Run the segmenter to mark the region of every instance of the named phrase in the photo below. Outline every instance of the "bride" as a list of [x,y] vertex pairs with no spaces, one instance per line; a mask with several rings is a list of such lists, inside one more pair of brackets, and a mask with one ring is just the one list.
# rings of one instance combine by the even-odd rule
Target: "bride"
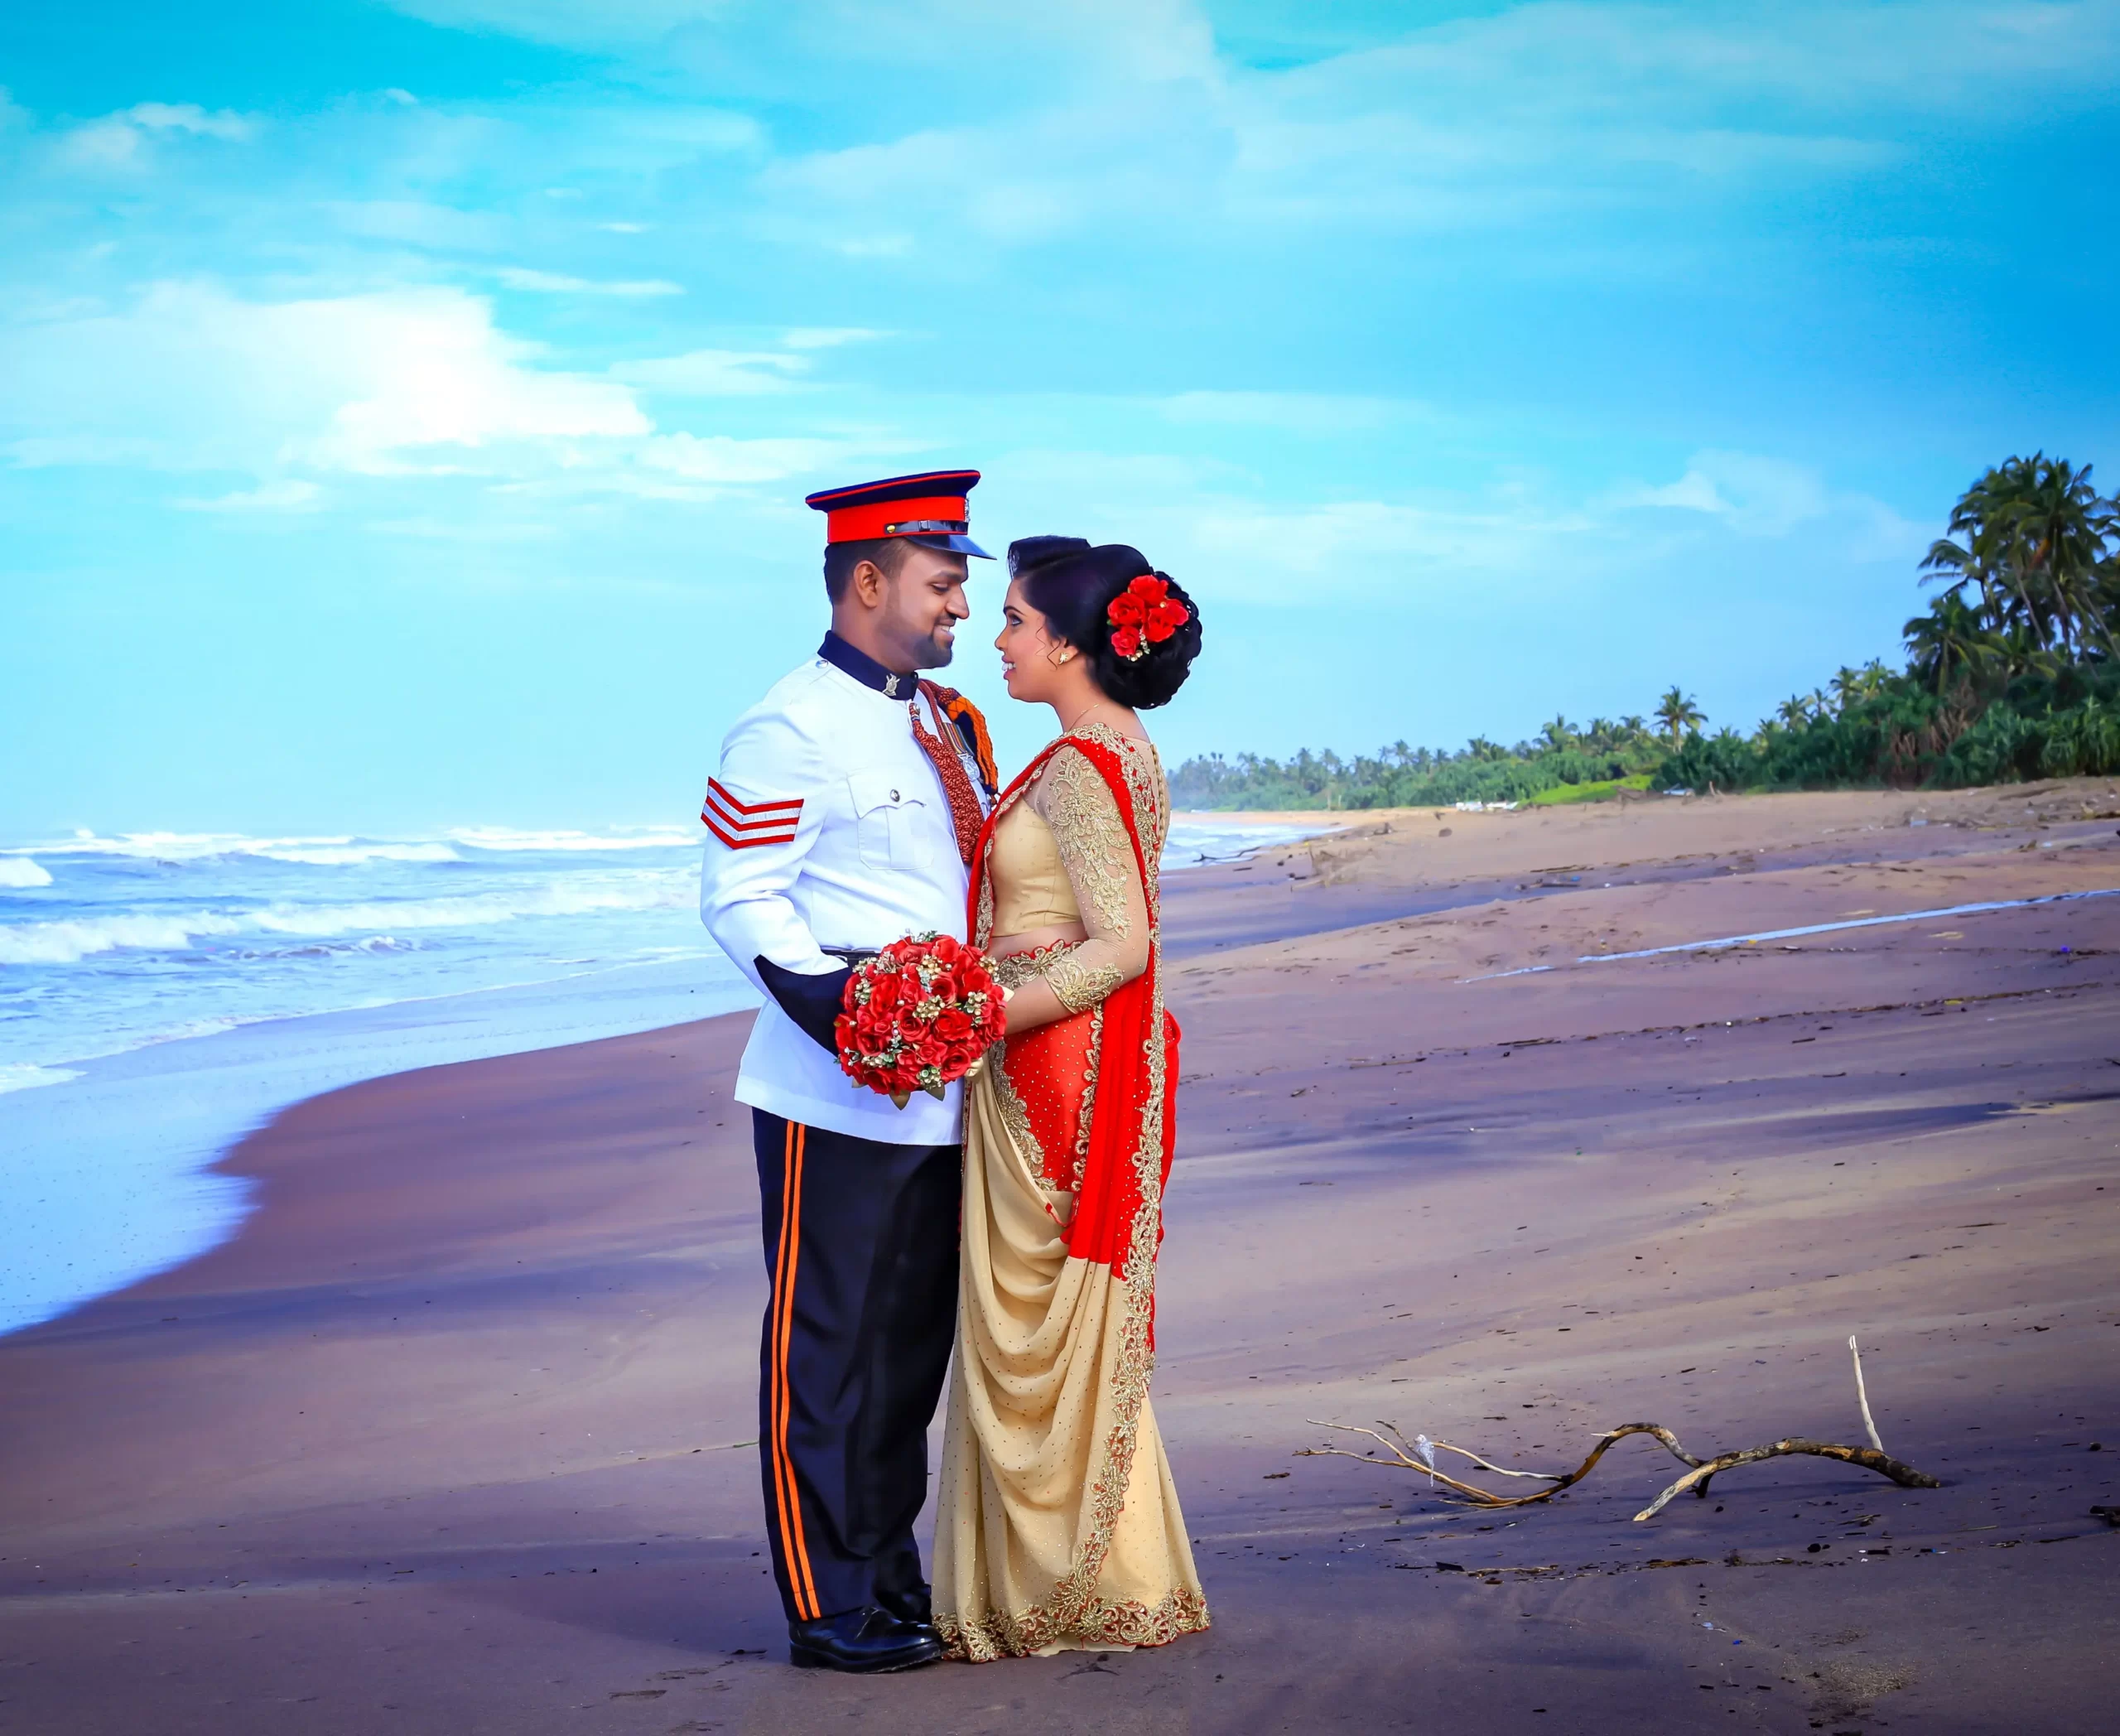
[[1160,984],[1158,865],[1168,825],[1168,788],[1138,712],[1173,697],[1201,644],[1199,615],[1183,591],[1130,547],[1048,536],[1014,543],[1000,649],[1011,697],[1053,706],[1062,729],[1000,798],[972,866],[971,937],[993,953],[1009,997],[1006,1038],[966,1089],[958,1342],[949,1388],[934,1556],[934,1620],[951,1656],[966,1659],[1160,1644],[1208,1625],[1207,1612],[1147,1391],[1154,1353],[1154,1277],[1173,1142],[1178,1039]]

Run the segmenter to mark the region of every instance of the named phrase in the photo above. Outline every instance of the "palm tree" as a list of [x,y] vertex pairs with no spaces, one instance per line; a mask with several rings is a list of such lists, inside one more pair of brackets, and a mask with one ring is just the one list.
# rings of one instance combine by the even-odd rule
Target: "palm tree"
[[1538,739],[1546,751],[1561,751],[1573,745],[1577,739],[1577,732],[1562,714],[1540,726]]
[[1689,729],[1696,729],[1708,720],[1692,698],[1681,693],[1679,687],[1675,685],[1662,697],[1655,713],[1670,737],[1674,751],[1679,745],[1683,734]]
[[1810,721],[1811,713],[1808,702],[1802,696],[1792,696],[1778,705],[1776,710],[1776,717],[1782,726],[1792,731],[1802,727]]
[[1949,532],[1963,541],[1938,540],[1921,564],[1928,581],[1944,579],[1953,595],[1977,584],[1985,629],[2004,635],[2023,628],[2032,647],[2058,646],[2065,656],[2079,656],[2095,639],[2109,652],[2120,652],[2108,610],[2116,559],[2106,546],[2120,535],[2120,514],[2113,500],[2099,496],[2090,482],[2090,470],[2037,452],[2029,458],[2013,457],[1987,471],[1960,499],[1948,524]]
[[1981,615],[1953,588],[1934,600],[1928,613],[1906,621],[1903,629],[1913,673],[1940,697],[1954,687],[1979,681],[2004,660],[2004,649],[1997,635],[1988,627]]
[[2035,455],[2008,514],[2013,542],[2029,585],[2041,596],[2063,651],[2080,653],[2093,636],[2103,639],[2108,650],[2116,649],[2110,624],[2104,619],[2102,591],[2108,540],[2120,532],[2113,503],[2098,495],[2090,483],[2091,466],[2075,468],[2065,461]]

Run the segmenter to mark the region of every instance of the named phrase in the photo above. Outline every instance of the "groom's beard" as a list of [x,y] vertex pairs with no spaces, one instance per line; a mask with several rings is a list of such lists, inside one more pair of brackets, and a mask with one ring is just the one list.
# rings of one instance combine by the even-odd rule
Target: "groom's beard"
[[918,647],[914,663],[915,668],[926,669],[946,667],[952,661],[954,652],[953,642],[942,638],[942,630],[938,629]]

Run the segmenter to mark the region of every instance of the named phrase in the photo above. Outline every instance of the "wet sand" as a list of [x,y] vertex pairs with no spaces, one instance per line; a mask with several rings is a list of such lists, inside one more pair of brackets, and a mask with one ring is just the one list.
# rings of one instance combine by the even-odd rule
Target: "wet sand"
[[[1698,1729],[2094,1732],[2107,1728],[2119,1534],[2089,1513],[2120,1494],[2120,896],[1874,925],[1876,916],[2120,888],[2119,796],[2102,782],[1947,797],[1786,797],[1517,814],[1376,816],[1370,832],[1170,882],[1171,998],[1185,1025],[1186,1080],[1160,1287],[1157,1401],[1216,1618],[1212,1632],[1158,1652],[954,1666],[865,1682],[788,1670],[759,1534],[754,1358],[764,1291],[745,1114],[727,1099],[744,1019],[379,1080],[296,1107],[227,1160],[261,1184],[261,1210],[223,1249],[0,1345],[0,1731],[105,1733],[933,1730]],[[1682,1468],[1648,1442],[1626,1441],[1562,1501],[1495,1517],[1452,1511],[1404,1470],[1295,1453],[1335,1438],[1314,1422],[1390,1420],[1515,1465],[1559,1470],[1614,1423],[1661,1421],[1699,1454],[1798,1434],[1858,1443],[1847,1335],[1857,1333],[1886,1447],[1946,1483],[1922,1492],[1811,1459],[1746,1466],[1641,1525],[1631,1518]],[[1742,947],[1616,960],[1601,954],[1835,922],[1867,924]]]

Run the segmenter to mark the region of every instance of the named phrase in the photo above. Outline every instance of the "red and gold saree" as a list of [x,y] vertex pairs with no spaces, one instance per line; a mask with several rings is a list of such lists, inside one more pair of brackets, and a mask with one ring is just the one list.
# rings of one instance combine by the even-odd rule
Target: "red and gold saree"
[[966,1092],[959,1335],[949,1389],[933,1563],[935,1619],[952,1655],[980,1661],[1006,1655],[1159,1644],[1207,1625],[1207,1613],[1147,1392],[1154,1353],[1154,1280],[1172,1144],[1178,1039],[1160,987],[1158,864],[1168,827],[1168,793],[1152,745],[1095,726],[1065,735],[1043,751],[1005,793],[984,829],[972,872],[972,934],[988,945],[1010,911],[1038,907],[1041,861],[1065,870],[1045,896],[1077,913],[1088,938],[1002,959],[1004,981],[1042,976],[1070,1015],[1008,1038]]

